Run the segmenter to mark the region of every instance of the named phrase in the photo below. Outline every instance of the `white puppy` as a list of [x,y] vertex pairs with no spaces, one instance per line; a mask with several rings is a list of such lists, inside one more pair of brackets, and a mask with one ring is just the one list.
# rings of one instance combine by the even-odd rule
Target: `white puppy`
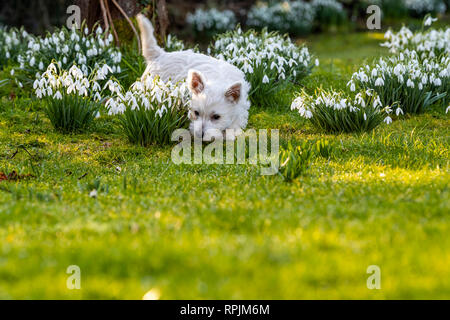
[[148,64],[144,74],[157,75],[164,81],[178,81],[187,79],[187,83],[192,96],[189,118],[191,119],[190,129],[192,134],[207,141],[224,134],[227,130],[226,139],[234,140],[237,135],[246,127],[248,119],[248,110],[250,106],[248,99],[249,85],[246,81],[244,73],[234,66],[224,61],[188,50],[177,52],[166,52],[158,46],[153,33],[153,27],[150,21],[140,13],[137,18],[140,29],[143,54]]

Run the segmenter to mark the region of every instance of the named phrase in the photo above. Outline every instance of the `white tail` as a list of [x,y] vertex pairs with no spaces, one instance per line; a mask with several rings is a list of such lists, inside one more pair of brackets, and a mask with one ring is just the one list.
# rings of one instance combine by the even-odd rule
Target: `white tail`
[[158,45],[156,40],[154,36],[154,29],[150,21],[142,14],[138,14],[137,19],[141,34],[141,40],[143,55],[146,61],[151,61],[159,56],[163,51]]

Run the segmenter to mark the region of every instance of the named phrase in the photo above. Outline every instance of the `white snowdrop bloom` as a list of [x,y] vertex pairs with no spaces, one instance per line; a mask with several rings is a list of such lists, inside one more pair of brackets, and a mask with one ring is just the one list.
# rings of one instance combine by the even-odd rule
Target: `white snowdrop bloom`
[[448,113],[450,110],[450,104],[446,109],[446,113]]
[[428,80],[427,76],[425,73],[422,78],[421,83],[425,85],[426,83],[427,85]]
[[352,81],[351,81],[346,85],[349,86],[350,84],[350,90],[353,92],[356,90],[355,83]]
[[30,63],[31,68],[33,65],[34,67],[35,61],[34,55],[30,60],[29,65]]
[[267,75],[264,75],[262,82],[263,83],[265,84],[270,82],[270,81]]
[[403,114],[403,111],[399,106],[396,110],[396,115],[399,116],[401,114]]
[[414,88],[415,87],[414,82],[410,79],[408,79],[407,82],[407,87]]
[[89,193],[89,197],[93,198],[97,198],[98,196],[98,191],[95,189],[94,189]]
[[53,98],[59,100],[63,99],[62,98],[62,95],[60,91],[56,91],[56,92]]
[[85,35],[88,35],[89,33],[89,29],[86,27],[84,30]]
[[11,69],[10,74],[12,76],[14,76],[15,72],[15,70],[13,69]]
[[388,124],[392,123],[392,118],[388,116],[384,119],[384,121],[387,125]]
[[76,52],[80,51],[80,47],[79,44],[76,44],[74,48]]
[[384,84],[384,82],[382,78],[380,76],[375,82],[375,86],[383,86]]
[[42,70],[44,69],[44,65],[42,61],[40,61],[39,65],[39,69]]
[[319,66],[319,61],[316,57],[315,62],[315,66]]
[[430,16],[428,16],[425,20],[423,24],[425,25],[423,26],[431,26],[432,23],[438,20],[437,18],[433,18]]
[[441,86],[442,84],[442,82],[440,78],[435,78],[433,82],[435,86]]
[[310,110],[306,110],[305,114],[305,118],[309,119],[313,117],[313,115],[311,111]]
[[276,63],[274,62],[276,61],[273,61],[270,66],[270,69],[276,69],[277,67]]

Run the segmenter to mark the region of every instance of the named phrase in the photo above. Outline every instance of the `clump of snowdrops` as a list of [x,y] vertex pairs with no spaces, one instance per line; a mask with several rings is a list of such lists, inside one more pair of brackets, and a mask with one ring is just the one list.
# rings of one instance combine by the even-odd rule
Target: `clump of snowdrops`
[[111,70],[108,66],[104,65],[103,67],[96,70],[86,77],[81,69],[74,65],[68,70],[59,69],[55,63],[51,63],[40,77],[34,81],[33,86],[36,96],[44,101],[44,111],[55,129],[64,133],[70,133],[83,130],[90,126],[98,114],[105,96],[105,89],[101,87],[98,81],[104,80]]
[[267,2],[259,2],[249,10],[247,20],[247,25],[258,29],[267,28],[270,30],[277,30],[282,32],[286,32],[297,35],[303,35],[309,33],[313,27],[315,13],[314,9],[310,3],[300,0],[295,1]]
[[38,77],[45,71],[47,67],[54,59],[59,68],[67,70],[74,64],[78,65],[84,76],[88,76],[92,70],[100,68],[106,64],[110,68],[112,73],[121,73],[120,63],[122,58],[122,54],[114,45],[112,35],[107,36],[99,25],[92,34],[87,27],[79,29],[74,28],[70,30],[65,27],[48,34],[44,37],[38,37],[30,36],[28,39],[27,50],[18,56],[18,62],[22,71],[31,79]]
[[423,17],[425,14],[430,13],[436,14],[439,13],[444,13],[447,9],[444,1],[440,0],[403,0],[401,1],[407,10],[414,16],[419,17]]
[[244,33],[239,26],[236,30],[219,35],[208,51],[218,58],[226,61],[236,66],[245,73],[247,81],[251,84],[250,99],[253,105],[264,107],[277,107],[285,103],[278,98],[285,96],[280,93],[291,83],[297,83],[309,75],[314,65],[319,63],[317,59],[313,63],[313,58],[305,46],[299,47],[292,43],[288,36],[282,36],[275,32],[269,32],[265,29],[260,33],[250,30]]
[[322,131],[331,133],[350,132],[360,132],[373,130],[377,126],[384,121],[389,124],[393,121],[389,115],[393,110],[389,107],[383,107],[379,97],[373,90],[362,91],[356,94],[348,94],[331,90],[318,89],[313,96],[309,95],[303,91],[298,96],[292,103],[291,109],[299,112],[300,116],[309,120],[313,126]]
[[149,75],[145,75],[142,79],[137,81],[130,87],[129,91],[125,91],[116,81],[109,80],[106,85],[113,94],[113,97],[107,101],[106,106],[110,115],[116,115],[119,117],[121,129],[128,138],[130,142],[143,146],[147,146],[151,144],[165,144],[170,143],[171,135],[175,129],[182,128],[186,125],[188,120],[187,116],[189,103],[189,94],[185,82],[176,83],[168,82],[164,82],[157,77],[153,77]]
[[199,8],[193,13],[188,13],[186,20],[195,32],[200,33],[214,34],[218,32],[221,32],[232,29],[236,26],[236,17],[233,11],[229,10],[220,11],[215,8],[205,10],[200,8]]
[[27,49],[28,40],[31,36],[22,28],[21,30],[13,28],[10,29],[6,28],[0,28],[0,70],[7,65],[9,61],[16,61],[17,57],[23,52]]
[[432,59],[426,58],[421,61],[417,52],[406,49],[397,56],[386,58],[381,58],[372,66],[368,64],[352,75],[352,79],[348,83],[352,91],[356,90],[356,87],[364,89],[372,89],[378,94],[383,105],[389,105],[398,104],[396,110],[396,114],[410,113],[414,114],[424,112],[428,107],[442,99],[445,104],[446,96],[450,89],[450,56],[444,55],[439,59]]
[[408,28],[404,26],[401,28],[399,32],[394,32],[390,29],[386,32],[384,36],[387,41],[381,45],[389,48],[390,52],[397,54],[406,50],[415,50],[421,59],[439,57],[444,54],[450,54],[450,27],[443,29],[438,29],[428,28],[438,19],[427,16],[424,20],[424,29],[419,31],[413,32]]

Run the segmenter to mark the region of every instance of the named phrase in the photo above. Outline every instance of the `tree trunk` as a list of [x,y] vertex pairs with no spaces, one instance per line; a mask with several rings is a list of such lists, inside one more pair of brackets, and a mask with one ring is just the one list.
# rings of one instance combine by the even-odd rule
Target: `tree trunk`
[[[74,4],[79,6],[81,10],[81,21],[85,20],[89,28],[92,29],[96,22],[99,22],[103,24],[103,16],[99,0],[75,0]],[[134,0],[117,0],[118,3],[128,16],[132,17],[139,13],[142,8],[138,1]],[[111,12],[112,19],[123,19],[123,16],[117,8],[109,1],[109,8]]]

